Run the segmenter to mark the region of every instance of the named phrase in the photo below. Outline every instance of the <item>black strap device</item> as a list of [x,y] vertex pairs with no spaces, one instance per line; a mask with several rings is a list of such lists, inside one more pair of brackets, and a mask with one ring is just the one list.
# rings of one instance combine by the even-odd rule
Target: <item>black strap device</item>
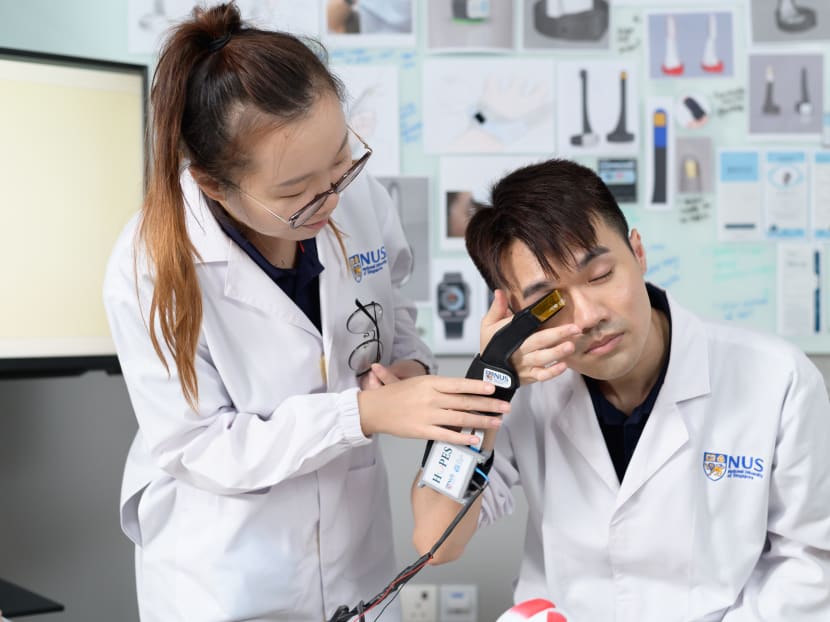
[[[496,386],[493,397],[507,401],[511,400],[520,383],[518,375],[510,362],[510,357],[530,335],[566,305],[558,290],[554,290],[539,301],[527,307],[515,315],[510,323],[500,329],[495,333],[482,353],[474,358],[465,374],[467,378],[484,380]],[[422,462],[422,475],[419,485],[426,485],[460,502],[466,497],[477,470],[481,471],[481,465],[488,467],[493,455],[483,455],[478,446],[461,446],[444,443],[437,444],[430,439],[427,444]],[[483,438],[483,432],[475,430],[469,432]],[[499,413],[483,412],[478,414],[494,415]]]

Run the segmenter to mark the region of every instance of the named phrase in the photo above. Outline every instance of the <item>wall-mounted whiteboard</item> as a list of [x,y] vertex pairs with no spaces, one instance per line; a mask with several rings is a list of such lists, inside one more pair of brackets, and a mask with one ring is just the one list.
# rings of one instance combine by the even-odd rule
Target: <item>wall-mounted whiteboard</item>
[[140,208],[144,187],[144,167],[147,66],[124,64],[0,49],[0,187],[3,196],[0,205],[0,376],[15,376],[78,373],[90,369],[118,369],[101,298],[105,265],[116,238],[130,216]]

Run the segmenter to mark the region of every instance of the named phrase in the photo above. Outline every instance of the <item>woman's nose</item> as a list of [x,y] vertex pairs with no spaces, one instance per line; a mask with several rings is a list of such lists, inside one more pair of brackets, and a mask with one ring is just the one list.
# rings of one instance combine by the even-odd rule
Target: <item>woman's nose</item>
[[339,203],[339,199],[340,197],[338,193],[332,191],[326,198],[320,211],[324,213],[327,216],[335,210]]

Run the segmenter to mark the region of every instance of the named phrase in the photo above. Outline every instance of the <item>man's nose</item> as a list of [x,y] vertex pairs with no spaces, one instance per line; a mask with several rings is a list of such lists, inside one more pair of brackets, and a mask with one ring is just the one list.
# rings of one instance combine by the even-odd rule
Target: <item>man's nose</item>
[[603,319],[603,307],[590,295],[586,292],[579,290],[569,292],[569,302],[572,309],[573,321],[585,334],[594,329]]

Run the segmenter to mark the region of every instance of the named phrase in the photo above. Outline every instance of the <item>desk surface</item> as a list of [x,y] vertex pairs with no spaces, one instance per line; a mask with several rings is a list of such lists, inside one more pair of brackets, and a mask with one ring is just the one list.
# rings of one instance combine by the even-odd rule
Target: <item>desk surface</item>
[[12,618],[53,612],[64,611],[64,606],[56,602],[9,582],[0,579],[0,610],[5,617]]

